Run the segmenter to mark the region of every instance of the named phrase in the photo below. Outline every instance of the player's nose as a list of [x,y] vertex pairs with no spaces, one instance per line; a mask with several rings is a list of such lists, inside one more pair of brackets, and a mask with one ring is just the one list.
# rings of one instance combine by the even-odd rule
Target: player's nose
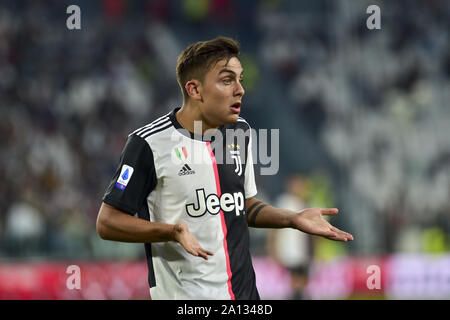
[[241,82],[236,82],[235,93],[236,96],[243,96],[245,93],[245,91],[243,87]]

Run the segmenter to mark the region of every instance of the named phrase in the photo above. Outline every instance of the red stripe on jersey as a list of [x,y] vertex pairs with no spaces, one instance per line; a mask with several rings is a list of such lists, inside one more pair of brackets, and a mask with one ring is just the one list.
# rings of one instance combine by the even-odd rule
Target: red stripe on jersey
[[[227,285],[231,300],[235,300],[234,294],[232,290],[231,280],[232,276],[228,251],[226,237],[227,239],[227,229],[224,214],[222,210],[220,210],[221,222],[223,232],[224,236],[223,244],[224,248],[226,261],[226,265],[228,277]],[[217,191],[217,195],[220,199],[221,192],[219,176],[218,172],[216,159],[209,142],[206,143],[212,162],[214,171],[216,187]]]

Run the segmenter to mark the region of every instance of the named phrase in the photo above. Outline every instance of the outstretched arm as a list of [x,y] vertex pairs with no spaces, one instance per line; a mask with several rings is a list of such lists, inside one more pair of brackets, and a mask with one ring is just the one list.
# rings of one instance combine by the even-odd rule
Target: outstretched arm
[[103,202],[99,211],[96,226],[97,232],[102,239],[109,240],[127,242],[138,242],[145,243],[158,242],[175,241],[181,244],[187,252],[195,256],[199,256],[207,260],[209,255],[213,255],[213,253],[202,248],[195,237],[189,230],[186,224],[180,222],[175,224],[169,224],[157,222],[152,222],[132,216],[115,208]]
[[333,226],[324,219],[323,215],[337,215],[338,209],[334,208],[330,209],[326,208],[310,208],[295,212],[288,210],[276,208],[254,198],[250,198],[246,200],[246,208],[248,225],[252,227],[267,228],[292,228],[314,235],[322,236],[331,240],[343,241],[354,240],[352,235]]

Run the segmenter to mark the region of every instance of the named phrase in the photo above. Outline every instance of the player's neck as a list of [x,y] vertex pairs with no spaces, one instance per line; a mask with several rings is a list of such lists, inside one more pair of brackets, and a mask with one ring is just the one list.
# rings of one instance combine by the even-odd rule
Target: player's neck
[[175,116],[180,125],[185,129],[193,133],[195,132],[194,130],[196,129],[194,125],[195,121],[201,122],[201,126],[202,134],[204,134],[206,130],[216,128],[219,126],[212,126],[205,121],[203,116],[201,113],[199,108],[192,105],[188,103],[185,103],[178,112],[176,112]]

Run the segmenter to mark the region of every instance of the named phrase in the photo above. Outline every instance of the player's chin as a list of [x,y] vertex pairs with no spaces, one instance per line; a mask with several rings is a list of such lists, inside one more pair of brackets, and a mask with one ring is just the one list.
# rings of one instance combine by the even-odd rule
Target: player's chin
[[220,124],[223,125],[234,123],[238,121],[239,113],[233,112],[229,112],[225,114],[222,114],[219,119],[217,119]]
[[239,117],[239,113],[231,113],[231,114],[227,116],[226,123],[232,123],[237,122]]

